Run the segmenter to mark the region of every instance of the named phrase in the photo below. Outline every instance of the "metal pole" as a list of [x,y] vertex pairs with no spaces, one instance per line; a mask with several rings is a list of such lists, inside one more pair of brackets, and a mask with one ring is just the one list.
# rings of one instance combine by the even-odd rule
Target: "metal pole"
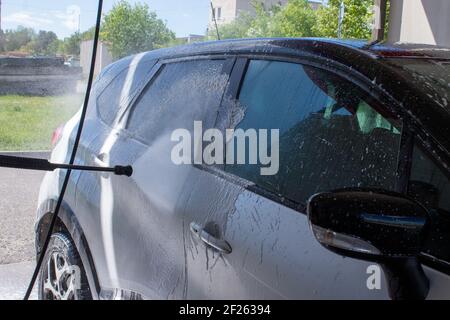
[[345,14],[345,5],[343,1],[341,1],[339,9],[338,26],[338,38],[342,38],[342,26]]
[[217,35],[217,40],[220,40],[220,36],[218,27],[216,18],[215,13],[215,11],[212,1],[210,1],[211,8],[212,12],[212,16],[214,21]]
[[78,16],[78,31],[77,29],[78,33],[79,34],[80,34],[80,30],[81,18],[81,13],[79,13]]
[[386,23],[387,5],[387,0],[374,0],[374,26],[372,32],[372,33],[371,43],[376,43],[380,42],[384,40],[385,27]]

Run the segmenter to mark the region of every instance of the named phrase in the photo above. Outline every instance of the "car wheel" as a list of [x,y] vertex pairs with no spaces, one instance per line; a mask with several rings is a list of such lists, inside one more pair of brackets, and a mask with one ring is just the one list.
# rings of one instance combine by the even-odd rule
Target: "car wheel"
[[52,234],[46,254],[44,258],[40,273],[38,286],[38,295],[40,300],[81,300],[92,299],[85,271],[78,253],[72,240],[66,235],[60,232]]

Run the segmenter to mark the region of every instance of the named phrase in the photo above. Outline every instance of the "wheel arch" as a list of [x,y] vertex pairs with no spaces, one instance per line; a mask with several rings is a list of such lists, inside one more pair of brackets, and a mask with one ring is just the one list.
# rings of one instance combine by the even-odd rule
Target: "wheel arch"
[[[82,228],[73,211],[67,203],[63,202],[60,209],[55,226],[53,231],[61,231],[66,233],[71,237],[80,256],[88,281],[91,293],[94,299],[98,299],[100,290],[100,285],[97,275],[94,261]],[[37,217],[37,221],[35,225],[35,243],[37,256],[41,253],[41,250],[44,243],[48,228],[50,226],[52,215],[56,207],[57,200],[53,199],[50,199],[41,204],[38,209]]]

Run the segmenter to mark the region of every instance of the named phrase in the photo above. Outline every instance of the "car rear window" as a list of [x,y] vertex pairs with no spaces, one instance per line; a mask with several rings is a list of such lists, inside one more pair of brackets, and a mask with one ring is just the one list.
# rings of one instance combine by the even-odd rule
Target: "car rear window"
[[204,121],[204,125],[211,124],[215,118],[220,101],[228,79],[227,75],[222,72],[226,59],[221,60],[199,60],[179,62],[166,64],[137,101],[130,115],[127,126],[128,130],[142,141],[149,144],[157,137],[162,134],[178,128],[191,129],[195,120]]
[[152,68],[156,62],[155,60],[146,60],[148,61],[136,62],[132,62],[130,66],[126,68],[116,75],[113,79],[99,95],[97,99],[97,109],[99,117],[108,125],[112,125],[122,104],[125,104],[130,101],[132,97],[136,94],[138,90],[147,80]]

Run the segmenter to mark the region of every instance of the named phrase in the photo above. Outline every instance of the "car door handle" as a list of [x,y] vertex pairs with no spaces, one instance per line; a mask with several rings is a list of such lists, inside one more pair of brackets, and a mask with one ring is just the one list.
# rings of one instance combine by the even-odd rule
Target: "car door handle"
[[229,245],[227,241],[220,239],[217,238],[212,235],[206,231],[198,224],[194,222],[193,221],[190,225],[190,229],[191,233],[197,237],[208,246],[209,246],[224,254],[229,254],[233,251],[232,250],[231,246]]

